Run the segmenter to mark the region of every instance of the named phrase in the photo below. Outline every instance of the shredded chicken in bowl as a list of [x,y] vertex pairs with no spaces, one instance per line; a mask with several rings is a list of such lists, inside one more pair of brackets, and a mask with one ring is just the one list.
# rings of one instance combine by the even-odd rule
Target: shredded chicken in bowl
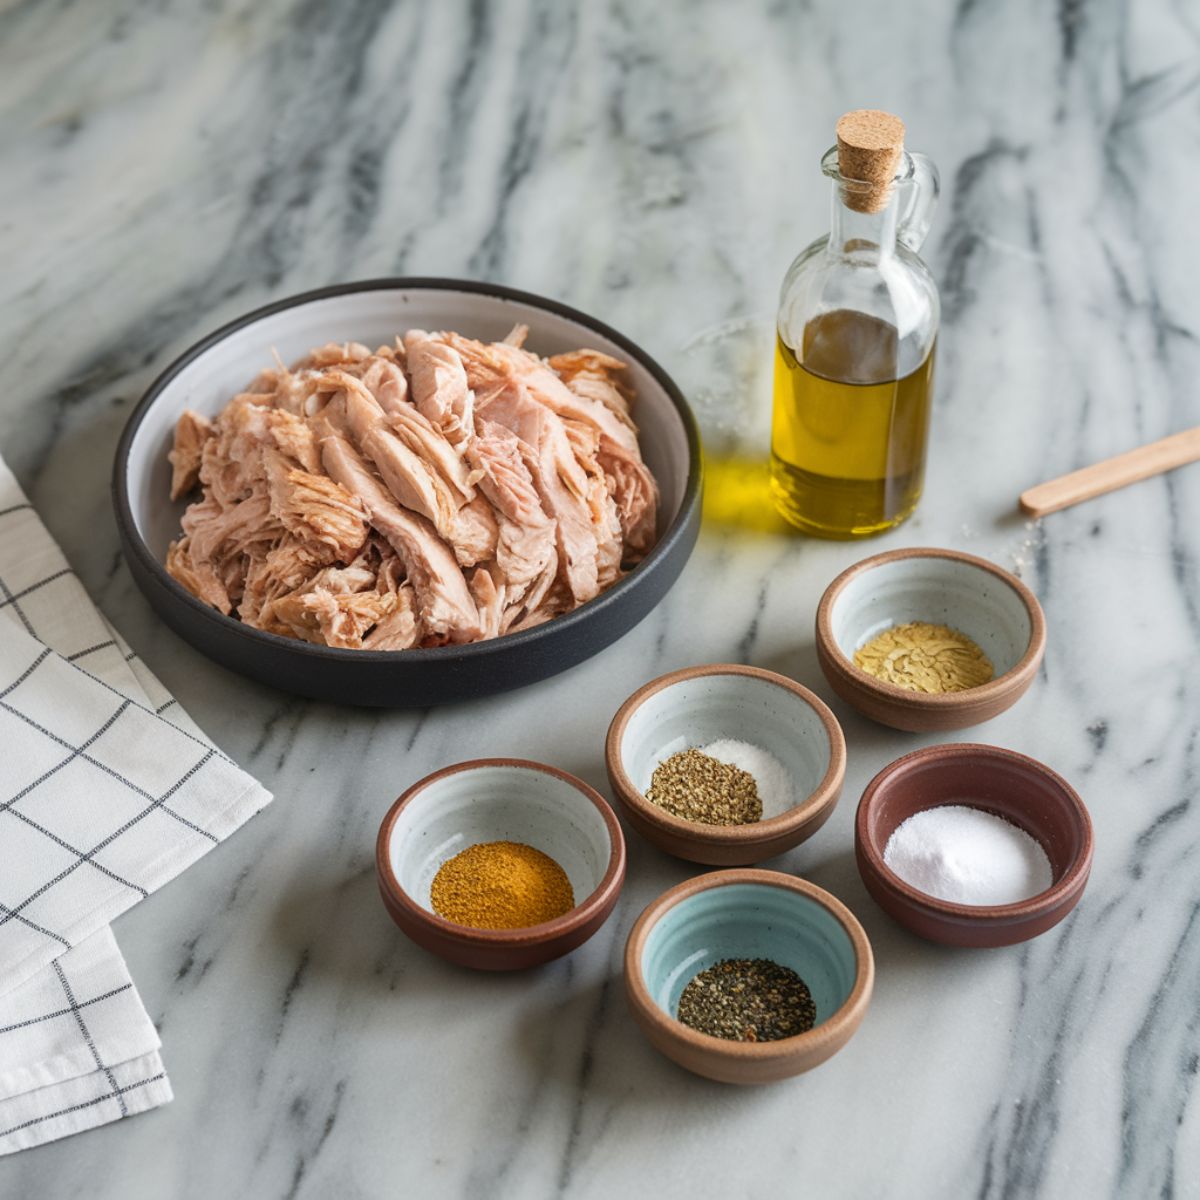
[[212,421],[189,410],[178,421],[172,453],[172,500],[198,492],[182,516],[182,535],[168,549],[166,567],[199,600],[258,629],[335,647],[389,650],[479,641],[533,626],[572,610],[611,586],[649,551],[655,538],[659,491],[640,453],[622,361],[588,348],[543,359],[522,348],[527,330],[519,326],[502,342],[486,344],[455,334],[410,330],[391,347],[329,344],[292,366],[266,370]]

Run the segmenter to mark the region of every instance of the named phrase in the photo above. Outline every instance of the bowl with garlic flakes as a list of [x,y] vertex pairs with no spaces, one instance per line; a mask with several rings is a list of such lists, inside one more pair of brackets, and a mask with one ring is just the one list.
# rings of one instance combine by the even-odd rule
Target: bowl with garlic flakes
[[864,715],[890,727],[912,732],[944,731],[977,725],[1010,708],[1031,686],[1045,651],[1046,627],[1043,611],[1032,591],[1015,576],[983,558],[948,549],[910,548],[885,552],[853,564],[828,586],[819,605],[816,620],[816,648],[821,667],[835,693]]

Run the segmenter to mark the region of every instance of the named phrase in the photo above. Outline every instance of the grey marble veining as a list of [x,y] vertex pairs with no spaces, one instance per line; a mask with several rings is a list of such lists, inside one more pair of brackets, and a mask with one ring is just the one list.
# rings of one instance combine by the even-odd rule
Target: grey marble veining
[[[243,0],[87,3],[29,0],[0,5],[0,320],[4,351],[0,447],[95,598],[203,727],[279,797],[234,840],[117,923],[117,935],[161,1033],[177,1099],[171,1106],[0,1163],[0,1193],[16,1197],[433,1196],[783,1195],[1000,1198],[1200,1196],[1200,689],[1196,669],[1200,624],[1199,467],[1025,526],[1013,503],[1028,484],[1200,421],[1200,242],[1193,236],[1200,112],[1200,12],[1180,0],[734,3],[404,3]],[[141,391],[176,352],[220,323],[270,299],[337,280],[397,273],[485,277],[566,299],[631,334],[677,376],[711,421],[732,410],[757,427],[769,403],[770,335],[777,286],[792,255],[826,228],[828,196],[816,165],[841,111],[866,104],[893,109],[943,170],[944,204],[925,252],[942,286],[945,312],[928,491],[915,519],[870,546],[822,544],[710,524],[679,586],[653,615],[604,656],[535,689],[442,711],[373,714],[296,700],[223,673],[158,625],[121,564],[106,495],[114,439]],[[624,1012],[619,955],[636,913],[691,870],[631,836],[629,881],[614,919],[581,951],[532,975],[492,978],[458,971],[416,950],[391,926],[376,896],[371,854],[379,817],[402,787],[437,766],[484,753],[546,758],[603,788],[602,733],[621,699],[647,678],[683,664],[734,659],[780,669],[827,694],[811,645],[814,604],[830,577],[866,552],[907,543],[957,545],[1021,570],[1045,604],[1051,635],[1042,678],[1017,709],[965,735],[1033,753],[1073,780],[1092,807],[1098,842],[1092,885],[1067,923],[1022,949],[961,953],[921,943],[891,924],[867,897],[852,863],[852,810],[864,784],[884,763],[927,740],[876,728],[835,702],[851,753],[843,804],[814,840],[771,864],[828,886],[860,915],[877,952],[877,995],[861,1032],[843,1053],[812,1075],[770,1089],[737,1092],[687,1076],[651,1051]]]

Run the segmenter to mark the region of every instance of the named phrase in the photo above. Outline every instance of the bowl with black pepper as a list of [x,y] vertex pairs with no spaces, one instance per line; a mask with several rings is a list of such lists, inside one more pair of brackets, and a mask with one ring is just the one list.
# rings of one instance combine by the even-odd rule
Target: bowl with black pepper
[[1046,626],[1042,610],[1032,591],[1015,576],[983,558],[948,549],[910,548],[884,552],[856,563],[833,580],[820,601],[816,618],[816,648],[821,668],[836,694],[864,715],[888,726],[914,733],[965,728],[990,719],[1014,705],[1032,685],[1045,650]]
[[825,1061],[848,1043],[864,1017],[872,992],[874,968],[870,945],[859,922],[845,905],[815,884],[782,873],[755,868],[713,872],[675,886],[649,905],[636,922],[627,941],[624,966],[627,998],[634,1018],[655,1048],[688,1070],[711,1079],[734,1084],[763,1084],[803,1073]]
[[421,947],[459,965],[488,970],[513,970],[537,965],[572,951],[594,934],[611,914],[623,883],[626,857],[623,836],[612,809],[597,792],[578,778],[547,764],[515,759],[480,759],[444,768],[415,783],[392,805],[381,824],[376,847],[376,871],[384,906],[397,926]]
[[832,813],[840,794],[847,759],[842,731],[831,711],[816,695],[792,679],[760,668],[720,663],[678,670],[649,682],[627,699],[610,724],[606,745],[606,765],[611,786],[633,828],[664,851],[689,861],[719,866],[751,865],[789,850],[814,834]]

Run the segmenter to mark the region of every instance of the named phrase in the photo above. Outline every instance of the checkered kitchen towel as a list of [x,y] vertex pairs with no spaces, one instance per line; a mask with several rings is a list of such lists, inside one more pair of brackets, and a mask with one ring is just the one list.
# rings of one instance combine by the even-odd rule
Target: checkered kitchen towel
[[0,459],[0,1156],[166,1103],[172,1096],[159,1054],[159,1041],[107,923],[169,881],[263,807],[272,797],[209,742],[94,607],[8,469]]

